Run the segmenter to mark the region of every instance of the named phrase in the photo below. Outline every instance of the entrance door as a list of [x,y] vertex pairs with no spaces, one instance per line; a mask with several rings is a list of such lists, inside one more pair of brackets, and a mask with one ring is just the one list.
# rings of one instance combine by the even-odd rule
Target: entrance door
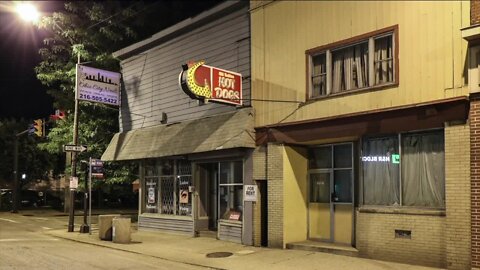
[[351,143],[343,144],[331,145],[316,147],[309,150],[309,209],[308,214],[309,232],[309,238],[314,239],[337,243],[351,244],[353,231],[353,147]]
[[202,231],[210,230],[215,231],[217,230],[218,218],[218,163],[199,163],[197,166],[197,176],[198,182],[197,182],[199,198],[198,199],[198,217],[196,222],[197,224],[197,230]]

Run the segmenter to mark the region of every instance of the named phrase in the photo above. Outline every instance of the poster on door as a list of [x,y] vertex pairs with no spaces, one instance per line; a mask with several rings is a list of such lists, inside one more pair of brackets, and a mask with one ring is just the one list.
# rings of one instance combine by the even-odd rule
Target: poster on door
[[155,189],[153,187],[149,187],[151,188],[148,188],[148,203],[150,204],[154,204],[155,202]]
[[157,204],[156,196],[158,191],[157,190],[157,184],[155,180],[147,180],[146,183],[146,193],[145,191],[146,199],[146,208],[152,210],[150,211],[156,212]]
[[184,204],[188,204],[189,202],[189,195],[188,190],[180,190],[179,195],[179,202]]

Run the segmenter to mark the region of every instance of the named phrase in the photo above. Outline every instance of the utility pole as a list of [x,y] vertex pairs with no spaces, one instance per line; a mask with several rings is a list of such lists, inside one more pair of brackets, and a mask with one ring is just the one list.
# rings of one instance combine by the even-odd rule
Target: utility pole
[[[77,62],[76,68],[75,91],[75,103],[74,112],[73,141],[73,145],[78,145],[78,119],[79,101],[77,97],[78,91],[78,66],[80,63],[80,53],[76,56],[78,57]],[[69,215],[68,232],[74,232],[74,211],[75,193],[75,189],[70,188],[70,202]],[[71,164],[72,170],[72,178],[77,177],[77,152],[72,152],[72,160]]]

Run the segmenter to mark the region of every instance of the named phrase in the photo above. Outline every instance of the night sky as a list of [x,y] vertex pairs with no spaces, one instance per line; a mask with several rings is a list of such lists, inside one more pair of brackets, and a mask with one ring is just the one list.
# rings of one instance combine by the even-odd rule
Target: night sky
[[[38,51],[48,33],[39,31],[36,27],[21,20],[14,12],[15,1],[0,1],[0,119],[7,118],[25,119],[46,118],[56,110],[52,106],[52,98],[46,94],[46,89],[36,78],[34,68],[40,61]],[[164,20],[154,20],[145,28],[148,33],[143,33],[146,38],[168,26],[199,13],[222,1],[161,1],[158,17]],[[33,1],[41,13],[46,14],[63,9],[63,1]]]
[[[42,44],[42,39],[46,34],[39,31],[36,27],[21,20],[13,11],[14,3],[10,1],[0,1],[0,118],[24,118],[28,119],[47,116],[53,113],[50,96],[45,93],[45,90],[40,83],[36,79],[33,67],[41,61],[38,55],[38,50]],[[51,12],[56,9],[62,8],[63,4],[59,2],[45,2],[41,4],[43,12]]]

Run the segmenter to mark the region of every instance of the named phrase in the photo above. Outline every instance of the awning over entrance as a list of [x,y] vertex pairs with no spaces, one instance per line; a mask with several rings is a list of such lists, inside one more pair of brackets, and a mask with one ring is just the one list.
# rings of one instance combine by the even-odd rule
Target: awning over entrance
[[107,161],[131,160],[180,155],[225,149],[238,148],[255,148],[255,137],[253,112],[251,108],[244,108],[231,113],[227,113],[194,120],[167,125],[163,125],[147,128],[134,130],[115,134],[101,159]]

